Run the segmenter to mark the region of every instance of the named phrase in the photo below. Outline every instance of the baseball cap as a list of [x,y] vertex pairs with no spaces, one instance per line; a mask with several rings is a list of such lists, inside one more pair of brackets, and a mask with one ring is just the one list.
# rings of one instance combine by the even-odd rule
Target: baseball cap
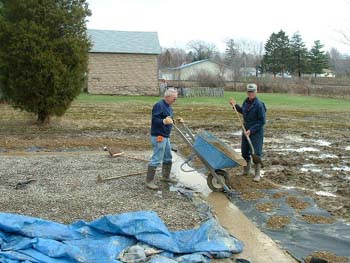
[[247,92],[257,92],[257,85],[252,83],[251,84],[247,84]]

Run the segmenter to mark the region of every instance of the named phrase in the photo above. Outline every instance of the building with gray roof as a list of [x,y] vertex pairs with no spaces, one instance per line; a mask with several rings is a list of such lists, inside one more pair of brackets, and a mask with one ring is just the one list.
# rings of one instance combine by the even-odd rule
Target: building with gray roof
[[87,88],[88,92],[94,94],[136,95],[159,95],[158,74],[158,56],[161,52],[158,36],[157,32],[116,31],[110,30],[96,30],[90,29],[87,31],[91,41],[92,46],[89,52],[89,70]]

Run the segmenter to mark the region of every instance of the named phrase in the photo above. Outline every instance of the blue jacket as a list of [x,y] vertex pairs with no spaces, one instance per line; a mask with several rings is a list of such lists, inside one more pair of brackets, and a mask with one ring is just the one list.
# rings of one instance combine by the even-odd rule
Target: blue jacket
[[253,134],[261,131],[266,122],[266,108],[264,103],[262,102],[256,97],[251,104],[248,99],[249,98],[246,98],[241,107],[237,104],[236,107],[237,111],[243,114],[244,124],[246,130],[250,130],[251,134]]
[[164,99],[163,99],[159,101],[153,106],[152,112],[151,131],[151,135],[154,136],[158,136],[160,135],[164,137],[169,137],[171,132],[172,126],[173,125],[164,125],[162,120],[168,116],[174,117],[173,111],[170,105],[166,103]]

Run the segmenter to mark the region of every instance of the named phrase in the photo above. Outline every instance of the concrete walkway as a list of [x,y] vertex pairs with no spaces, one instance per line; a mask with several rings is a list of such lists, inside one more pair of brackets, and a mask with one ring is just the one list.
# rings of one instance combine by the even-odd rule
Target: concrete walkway
[[272,263],[276,262],[281,263],[296,263],[298,262],[283,250],[268,236],[259,230],[233,203],[229,201],[223,193],[217,193],[213,192],[206,197],[207,201],[211,206],[221,225],[234,236],[244,242],[244,247],[243,252],[236,256],[239,258],[243,258],[255,263]]

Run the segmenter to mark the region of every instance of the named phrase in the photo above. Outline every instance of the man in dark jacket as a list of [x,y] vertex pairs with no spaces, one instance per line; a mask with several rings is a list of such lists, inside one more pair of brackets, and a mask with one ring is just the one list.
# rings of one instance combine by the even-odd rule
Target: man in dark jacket
[[169,137],[171,132],[173,121],[174,114],[171,106],[176,100],[178,95],[176,90],[173,88],[168,88],[164,94],[164,98],[156,103],[153,107],[152,111],[151,132],[151,141],[153,149],[153,153],[148,165],[146,181],[146,185],[149,189],[156,190],[160,188],[154,183],[154,180],[156,169],[162,163],[162,181],[176,184],[177,180],[170,178],[170,174],[172,165],[172,161],[171,146]]
[[[266,108],[264,103],[260,101],[257,97],[257,88],[256,84],[247,84],[247,97],[241,106],[237,105],[234,99],[230,99],[230,104],[236,107],[237,111],[243,115],[245,130],[246,128],[246,135],[250,137],[256,155],[262,158],[262,152],[264,132],[264,126],[266,122]],[[246,136],[242,133],[242,137],[241,150],[242,156],[247,162],[247,166],[244,167],[243,175],[248,175],[250,171],[251,165],[251,150],[248,142]],[[254,181],[259,182],[261,177],[260,178],[260,174],[261,164],[257,163],[255,166],[255,174]]]

